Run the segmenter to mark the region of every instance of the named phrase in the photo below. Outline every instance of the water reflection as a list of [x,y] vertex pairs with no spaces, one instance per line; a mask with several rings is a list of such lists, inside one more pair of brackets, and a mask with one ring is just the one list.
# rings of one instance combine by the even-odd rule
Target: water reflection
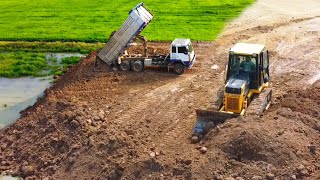
[[12,79],[6,78],[0,78],[0,128],[10,124],[16,121],[20,116],[20,111],[35,103],[38,97],[43,95],[44,90],[50,86],[50,82],[52,81],[52,77],[44,77],[38,78],[25,77],[21,78],[16,78]]

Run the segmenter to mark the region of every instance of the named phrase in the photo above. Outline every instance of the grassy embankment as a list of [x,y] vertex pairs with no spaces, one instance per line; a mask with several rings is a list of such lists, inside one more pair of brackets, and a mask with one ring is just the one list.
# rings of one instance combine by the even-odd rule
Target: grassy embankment
[[46,55],[44,53],[22,52],[9,52],[7,53],[0,53],[0,77],[7,77],[12,78],[24,76],[35,76],[37,77],[42,76],[55,75],[59,75],[63,74],[67,67],[71,65],[75,64],[79,62],[80,58],[76,56],[66,57],[62,58],[59,64],[56,58],[50,58],[46,59]]
[[[57,59],[53,58],[46,59],[46,52],[78,52],[84,54],[88,53],[102,47],[104,43],[94,43],[72,42],[33,42],[17,41],[13,42],[7,41],[2,41],[0,44],[0,77],[7,77],[11,78],[25,76],[34,76],[61,75],[69,64],[75,64],[81,59],[78,57],[70,57],[62,58],[61,63],[57,63]],[[74,61],[69,62],[68,59],[72,59]]]
[[[27,0],[14,1],[10,0],[0,0],[0,42],[0,52],[9,52],[13,53],[17,52],[76,52],[85,53],[102,47],[103,43],[97,42],[106,42],[111,32],[118,29],[127,17],[130,9],[136,5],[139,1],[135,1],[123,0],[106,2],[101,0],[96,1],[78,0],[51,0],[47,1],[35,0],[31,1]],[[193,40],[210,41],[215,39],[224,26],[227,21],[239,15],[243,9],[255,0],[197,0],[195,1],[183,0],[175,2],[168,0],[145,0],[146,5],[151,9],[155,17],[151,24],[146,28],[142,34],[152,41],[170,41],[178,37],[185,37]],[[17,64],[7,60],[5,61],[0,59],[0,68],[13,69]],[[24,60],[31,60],[25,57],[31,55],[26,53]],[[19,54],[12,57],[20,57]],[[38,75],[38,73],[34,73],[31,75]],[[13,41],[13,43],[3,41]]]

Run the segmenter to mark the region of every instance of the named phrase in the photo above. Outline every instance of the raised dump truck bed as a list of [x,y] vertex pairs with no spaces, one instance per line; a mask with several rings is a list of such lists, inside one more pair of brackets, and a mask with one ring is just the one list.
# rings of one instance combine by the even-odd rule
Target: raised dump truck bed
[[144,3],[140,3],[132,9],[129,13],[129,16],[118,31],[113,35],[102,50],[98,53],[97,58],[103,61],[109,65],[113,64],[117,61],[118,57],[122,55],[124,53],[128,46],[129,42],[133,40],[135,36],[137,36],[150,22],[153,18],[153,16],[146,6],[145,7]]

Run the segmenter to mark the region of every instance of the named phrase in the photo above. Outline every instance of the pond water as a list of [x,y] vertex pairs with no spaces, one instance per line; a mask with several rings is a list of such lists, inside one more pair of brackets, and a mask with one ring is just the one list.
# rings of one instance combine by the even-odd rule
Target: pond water
[[[47,53],[46,55],[46,59],[49,60],[50,58],[54,58],[57,59],[58,64],[60,64],[62,59],[62,58],[66,57],[79,56],[79,57],[83,56],[83,54],[77,53]],[[53,63],[49,61],[48,63],[51,64],[49,63]]]
[[[45,89],[50,87],[51,83],[53,80],[52,75],[47,77],[34,78],[30,77],[16,78],[0,78],[0,129],[15,122],[20,116],[20,112],[26,108],[31,105],[31,106],[36,102],[38,97],[42,96]],[[54,57],[60,64],[62,57],[80,56],[79,57],[84,55],[77,53],[47,53],[46,55],[47,61],[50,57]]]
[[52,77],[33,78],[29,77],[22,78],[16,78],[12,79],[6,78],[0,78],[0,129],[16,121],[20,116],[20,111],[35,103],[38,97],[42,96],[45,89],[50,87],[50,82],[52,81]]

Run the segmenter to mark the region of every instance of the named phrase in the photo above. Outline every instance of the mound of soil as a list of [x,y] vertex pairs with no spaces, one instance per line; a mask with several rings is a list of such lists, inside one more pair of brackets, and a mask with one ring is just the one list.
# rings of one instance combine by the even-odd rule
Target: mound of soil
[[[238,25],[238,29],[223,35],[211,43],[193,43],[197,56],[197,64],[180,77],[164,70],[146,70],[140,73],[113,71],[109,69],[93,69],[95,54],[89,56],[73,67],[53,85],[35,105],[25,110],[18,122],[0,131],[0,173],[21,177],[25,179],[197,179],[274,179],[315,179],[320,177],[319,94],[319,82],[314,83],[318,76],[315,72],[319,69],[318,52],[319,42],[315,24],[319,24],[320,17],[287,17],[285,21],[279,20],[270,24],[263,24],[255,16],[248,16],[252,28],[244,29]],[[225,67],[229,47],[236,42],[249,42],[266,43],[271,55],[270,71],[274,98],[270,109],[261,117],[252,117],[248,116],[230,120],[215,128],[198,144],[192,144],[190,140],[196,117],[194,109],[214,105],[220,87],[224,84]],[[286,12],[288,5],[292,5],[291,1],[263,1],[257,1],[259,9],[254,12],[271,15],[274,9]],[[166,52],[170,43],[150,43],[150,54]],[[314,7],[315,1],[308,0],[300,3]],[[141,47],[134,47],[133,52],[141,51]],[[296,4],[297,8],[293,12],[300,12],[300,6]],[[279,12],[282,18],[286,13]],[[288,56],[288,51],[293,56]]]
[[289,155],[284,152],[286,151],[281,150],[281,145],[272,137],[262,137],[266,135],[258,132],[254,132],[257,134],[252,134],[251,132],[243,131],[235,137],[230,137],[230,141],[225,145],[224,150],[228,155],[231,158],[244,163],[252,161],[262,161],[268,163],[279,165],[279,166],[286,165],[288,160],[290,159]]
[[304,113],[314,117],[318,119],[320,119],[320,110],[319,112],[320,106],[320,81],[318,81],[313,84],[311,88],[309,88],[306,90],[293,90],[288,92],[281,101],[280,106],[284,107],[289,108],[293,111]]

